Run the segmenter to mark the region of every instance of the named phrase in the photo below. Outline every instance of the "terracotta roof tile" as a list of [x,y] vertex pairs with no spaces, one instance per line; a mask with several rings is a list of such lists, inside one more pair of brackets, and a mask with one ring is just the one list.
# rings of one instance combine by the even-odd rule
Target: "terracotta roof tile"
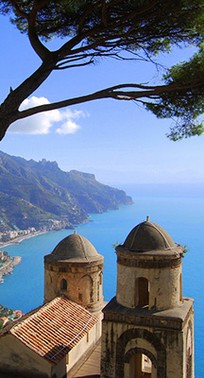
[[69,300],[65,297],[57,297],[52,301],[38,309],[34,313],[21,319],[21,321],[15,324],[10,328],[9,332],[21,341],[21,342],[41,356],[47,359],[53,363],[56,363],[64,357],[68,350],[72,349],[87,332],[96,324],[98,320],[96,316],[90,313],[84,308],[77,304]]

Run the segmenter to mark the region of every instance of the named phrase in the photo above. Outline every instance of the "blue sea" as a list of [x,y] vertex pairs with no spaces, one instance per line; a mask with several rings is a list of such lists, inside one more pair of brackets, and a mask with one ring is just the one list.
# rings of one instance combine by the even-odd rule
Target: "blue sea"
[[[91,214],[89,223],[78,226],[76,231],[89,239],[100,253],[104,255],[104,294],[106,302],[115,295],[116,287],[116,257],[114,245],[123,242],[127,235],[134,226],[145,220],[147,215],[150,216],[150,220],[162,226],[173,238],[176,242],[187,247],[188,251],[183,260],[183,295],[195,298],[195,354],[196,378],[204,378],[204,349],[203,345],[204,335],[204,247],[204,192],[202,187],[176,186],[145,186],[129,187],[125,188],[127,193],[133,196],[134,204],[122,207],[118,210],[107,212],[103,214]],[[0,304],[13,309],[20,309],[25,313],[43,303],[43,256],[50,253],[60,240],[74,231],[68,230],[60,230],[39,235],[23,241],[19,244],[10,245],[3,248],[12,256],[21,256],[22,260],[12,273],[4,278],[4,283],[0,285]]]

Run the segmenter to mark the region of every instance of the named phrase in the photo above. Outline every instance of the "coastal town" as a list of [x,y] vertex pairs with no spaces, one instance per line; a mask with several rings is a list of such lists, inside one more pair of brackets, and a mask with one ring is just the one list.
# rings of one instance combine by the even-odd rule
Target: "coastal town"
[[56,230],[63,228],[64,225],[63,222],[57,221],[56,222],[52,222],[52,226],[48,227],[44,227],[38,230],[34,227],[30,227],[27,229],[23,229],[9,230],[2,232],[0,232],[0,247],[6,244],[9,244],[13,242],[20,242],[22,239],[29,238],[39,233]]
[[25,230],[14,230],[10,231],[10,230],[4,232],[0,232],[0,247],[4,244],[9,242],[15,239],[20,238],[24,238],[27,236],[33,236],[31,235],[37,232],[37,230],[33,227],[32,227]]

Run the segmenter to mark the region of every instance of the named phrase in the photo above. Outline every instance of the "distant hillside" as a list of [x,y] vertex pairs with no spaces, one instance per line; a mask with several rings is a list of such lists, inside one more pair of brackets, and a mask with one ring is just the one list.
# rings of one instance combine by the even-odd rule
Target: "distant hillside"
[[97,182],[93,174],[79,172],[74,170],[67,172],[62,171],[58,166],[56,162],[49,162],[44,159],[39,162],[33,160],[27,161],[23,158],[11,156],[0,151],[0,232],[18,229],[25,229],[32,227],[39,229],[43,228],[72,227],[77,224],[88,221],[88,213],[100,213],[110,209],[115,209],[124,204],[132,204],[132,199],[125,192]]

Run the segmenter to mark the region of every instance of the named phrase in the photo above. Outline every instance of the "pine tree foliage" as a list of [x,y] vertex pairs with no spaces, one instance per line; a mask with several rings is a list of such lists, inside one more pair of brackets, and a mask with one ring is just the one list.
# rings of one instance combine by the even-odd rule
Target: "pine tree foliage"
[[[41,58],[41,64],[35,72],[10,93],[0,107],[0,136],[3,137],[10,124],[15,121],[43,111],[55,109],[97,99],[111,98],[121,100],[132,100],[142,104],[159,118],[173,118],[176,126],[170,130],[169,137],[174,140],[195,135],[200,135],[204,130],[202,119],[204,104],[204,0],[114,0],[23,0],[19,1],[11,0],[1,0],[0,5],[0,14],[9,16],[11,21],[22,33],[26,33],[34,52]],[[92,64],[104,57],[115,58],[123,61],[134,60],[137,66],[137,60],[150,61],[153,65],[160,53],[170,53],[174,46],[188,47],[194,46],[196,53],[189,61],[178,64],[167,70],[162,80],[156,85],[144,85],[140,83],[123,83],[75,98],[70,98],[57,102],[19,111],[20,104],[29,96],[45,81],[53,71],[66,70],[70,68],[79,69],[84,66]],[[52,38],[59,38],[62,45],[56,51],[49,51],[47,41]]]

